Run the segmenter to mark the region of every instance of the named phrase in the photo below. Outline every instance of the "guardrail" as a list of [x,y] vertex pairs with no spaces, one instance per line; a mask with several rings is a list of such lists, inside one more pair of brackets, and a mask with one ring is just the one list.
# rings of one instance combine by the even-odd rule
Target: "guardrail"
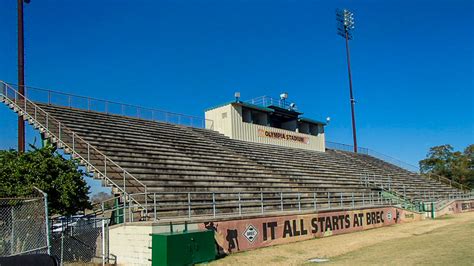
[[[354,146],[346,144],[339,143],[335,142],[327,141],[325,142],[326,148],[331,149],[345,151],[350,152],[354,152]],[[361,147],[358,147],[358,153],[368,155],[369,153],[369,149]]]
[[474,191],[468,191],[470,192],[460,193],[455,193],[449,194],[449,199],[452,200],[458,200],[456,199],[463,200],[474,200]]
[[404,184],[403,183],[402,190],[404,191],[400,191],[393,189],[392,180],[391,176],[384,177],[380,175],[372,174],[365,173],[365,174],[360,176],[360,182],[366,187],[371,187],[371,185],[376,188],[386,192],[390,193],[407,201],[411,203],[414,203],[414,199],[406,195],[406,188]]
[[416,166],[411,164],[395,158],[385,154],[375,151],[371,149],[366,149],[368,150],[367,155],[377,158],[384,161],[392,164],[409,171],[415,173],[419,173],[419,168]]
[[[377,205],[390,205],[391,201],[384,198],[380,193],[372,192],[362,192],[360,193],[348,192],[269,192],[257,191],[259,192],[174,192],[136,193],[131,195],[134,197],[144,196],[151,199],[146,207],[149,209],[150,218],[154,220],[172,218],[215,217],[223,217],[264,214],[267,213],[281,213],[290,212],[313,211],[336,209],[367,207]],[[127,206],[124,204],[117,207],[116,209],[122,208],[126,211]],[[129,203],[128,208],[133,208],[133,203]],[[180,196],[180,200],[175,198]],[[129,219],[133,216],[129,215]]]
[[[358,147],[358,153],[371,156],[392,164],[409,171],[411,172],[418,173],[418,167],[395,158],[381,153],[368,148],[360,147]],[[351,145],[334,142],[328,141],[326,141],[326,148],[331,149],[345,151],[350,152],[354,152],[354,147]]]
[[[145,196],[151,199],[146,206],[149,214],[148,218],[154,221],[175,218],[221,218],[240,217],[248,215],[280,214],[310,211],[319,211],[349,209],[379,206],[401,205],[407,208],[414,208],[421,202],[433,202],[450,199],[474,199],[474,193],[454,193],[441,198],[433,193],[429,193],[416,202],[387,187],[379,191],[365,192],[282,192],[273,191],[265,192],[260,191],[240,192],[172,192],[138,193],[132,194],[133,197]],[[116,204],[112,209],[105,209],[102,202],[103,213],[114,212],[114,218],[126,222],[134,222],[133,210],[134,206],[133,202],[129,201]],[[118,198],[112,198],[107,201],[112,201]]]
[[[126,182],[131,180],[140,187],[141,186],[144,192],[147,193],[147,187],[139,180],[127,171],[121,167],[93,146],[52,116],[8,84],[0,80],[1,94],[0,100],[5,102],[8,105],[12,105],[25,116],[25,120],[30,120],[40,126],[44,131],[47,134],[56,141],[60,148],[67,149],[73,158],[80,159],[84,163],[87,168],[97,174],[97,178],[105,180],[109,184],[111,184],[126,196],[130,196],[126,191]],[[120,172],[123,178],[123,186],[121,186],[107,176],[107,168],[115,167],[114,170]],[[99,170],[97,165],[91,164],[91,159],[99,159],[103,164],[99,165],[104,168],[104,171]],[[77,150],[82,148],[85,154],[80,154]],[[139,202],[132,198],[138,206],[142,206]]]
[[[143,107],[111,101],[99,99],[45,89],[27,86],[25,86],[25,95],[33,101],[48,104],[62,106],[72,108],[118,115],[154,121],[160,121],[168,123],[193,127],[213,129],[213,121],[211,120],[195,116],[187,115],[165,111],[157,109]],[[8,84],[17,89],[17,84]]]
[[[395,158],[367,148],[358,147],[358,153],[368,155],[376,158],[399,167],[403,169],[413,173],[420,174],[418,167]],[[445,177],[433,174],[425,174],[421,173],[421,175],[426,177],[443,183],[448,184],[452,187],[455,187],[465,191],[470,190],[469,186],[464,185]],[[349,152],[353,152],[353,146],[345,144],[328,141],[326,141],[326,148],[336,150],[344,151]]]
[[464,191],[469,191],[472,189],[468,186],[464,185],[445,177],[439,175],[428,173],[422,173],[421,175],[433,180],[447,184],[448,184],[452,187],[455,187],[460,189]]
[[244,101],[244,102],[265,107],[272,106],[276,106],[285,109],[292,109],[295,107],[292,107],[290,103],[285,100],[280,99],[276,99],[269,96],[261,96],[248,100]]

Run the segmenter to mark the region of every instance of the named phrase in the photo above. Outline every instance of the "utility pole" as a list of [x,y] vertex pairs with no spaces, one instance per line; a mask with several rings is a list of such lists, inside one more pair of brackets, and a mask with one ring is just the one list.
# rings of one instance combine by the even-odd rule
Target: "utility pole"
[[[18,18],[18,90],[20,94],[20,97],[18,97],[18,100],[26,100],[21,96],[25,96],[24,68],[24,36],[23,13],[23,3],[29,3],[31,0],[17,0]],[[18,152],[25,152],[25,123],[22,117],[20,115],[18,118]]]
[[352,38],[352,31],[354,28],[354,14],[346,9],[343,10],[336,10],[336,19],[338,23],[338,35],[339,35],[345,38],[346,48],[346,52],[348,69],[348,73],[350,94],[351,114],[352,121],[353,141],[354,151],[356,154],[358,150],[357,141],[356,131],[355,110],[355,101],[353,93],[352,82],[352,78],[350,62],[350,55],[349,42]]

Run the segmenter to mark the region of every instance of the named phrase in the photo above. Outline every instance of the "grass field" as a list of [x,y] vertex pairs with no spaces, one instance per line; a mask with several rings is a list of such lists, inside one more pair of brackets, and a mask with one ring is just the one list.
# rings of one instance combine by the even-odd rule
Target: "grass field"
[[212,262],[211,265],[290,265],[315,264],[307,261],[313,258],[328,258],[329,262],[316,264],[334,265],[450,265],[474,265],[474,212],[456,215],[452,215],[433,220],[428,220],[347,234],[258,249],[251,251],[233,254],[217,261]]

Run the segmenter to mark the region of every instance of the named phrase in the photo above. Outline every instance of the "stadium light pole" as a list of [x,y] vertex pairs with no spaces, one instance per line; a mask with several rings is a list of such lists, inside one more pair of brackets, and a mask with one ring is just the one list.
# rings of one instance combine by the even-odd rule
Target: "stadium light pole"
[[[24,3],[29,3],[31,0],[17,0],[18,24],[18,88],[20,95],[26,96],[25,95],[24,68],[24,34],[23,13],[23,9]],[[22,117],[20,115],[18,118],[18,152],[25,152],[25,123]],[[22,98],[21,96],[18,98]]]
[[350,94],[351,111],[352,119],[353,142],[354,146],[354,151],[356,154],[358,150],[357,141],[356,131],[355,110],[355,102],[353,93],[352,82],[352,78],[350,62],[350,57],[349,42],[352,38],[352,31],[354,28],[354,14],[346,9],[341,10],[336,10],[336,19],[338,23],[337,34],[345,38],[346,48],[346,52],[348,69],[348,73]]

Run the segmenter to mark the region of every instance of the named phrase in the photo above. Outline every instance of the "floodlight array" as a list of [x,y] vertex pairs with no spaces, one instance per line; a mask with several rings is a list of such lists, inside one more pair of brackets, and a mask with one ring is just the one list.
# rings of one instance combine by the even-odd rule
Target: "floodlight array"
[[337,34],[345,38],[348,37],[348,39],[352,39],[352,31],[355,28],[354,13],[353,13],[347,9],[339,10],[339,8],[336,12],[336,19],[338,23]]

